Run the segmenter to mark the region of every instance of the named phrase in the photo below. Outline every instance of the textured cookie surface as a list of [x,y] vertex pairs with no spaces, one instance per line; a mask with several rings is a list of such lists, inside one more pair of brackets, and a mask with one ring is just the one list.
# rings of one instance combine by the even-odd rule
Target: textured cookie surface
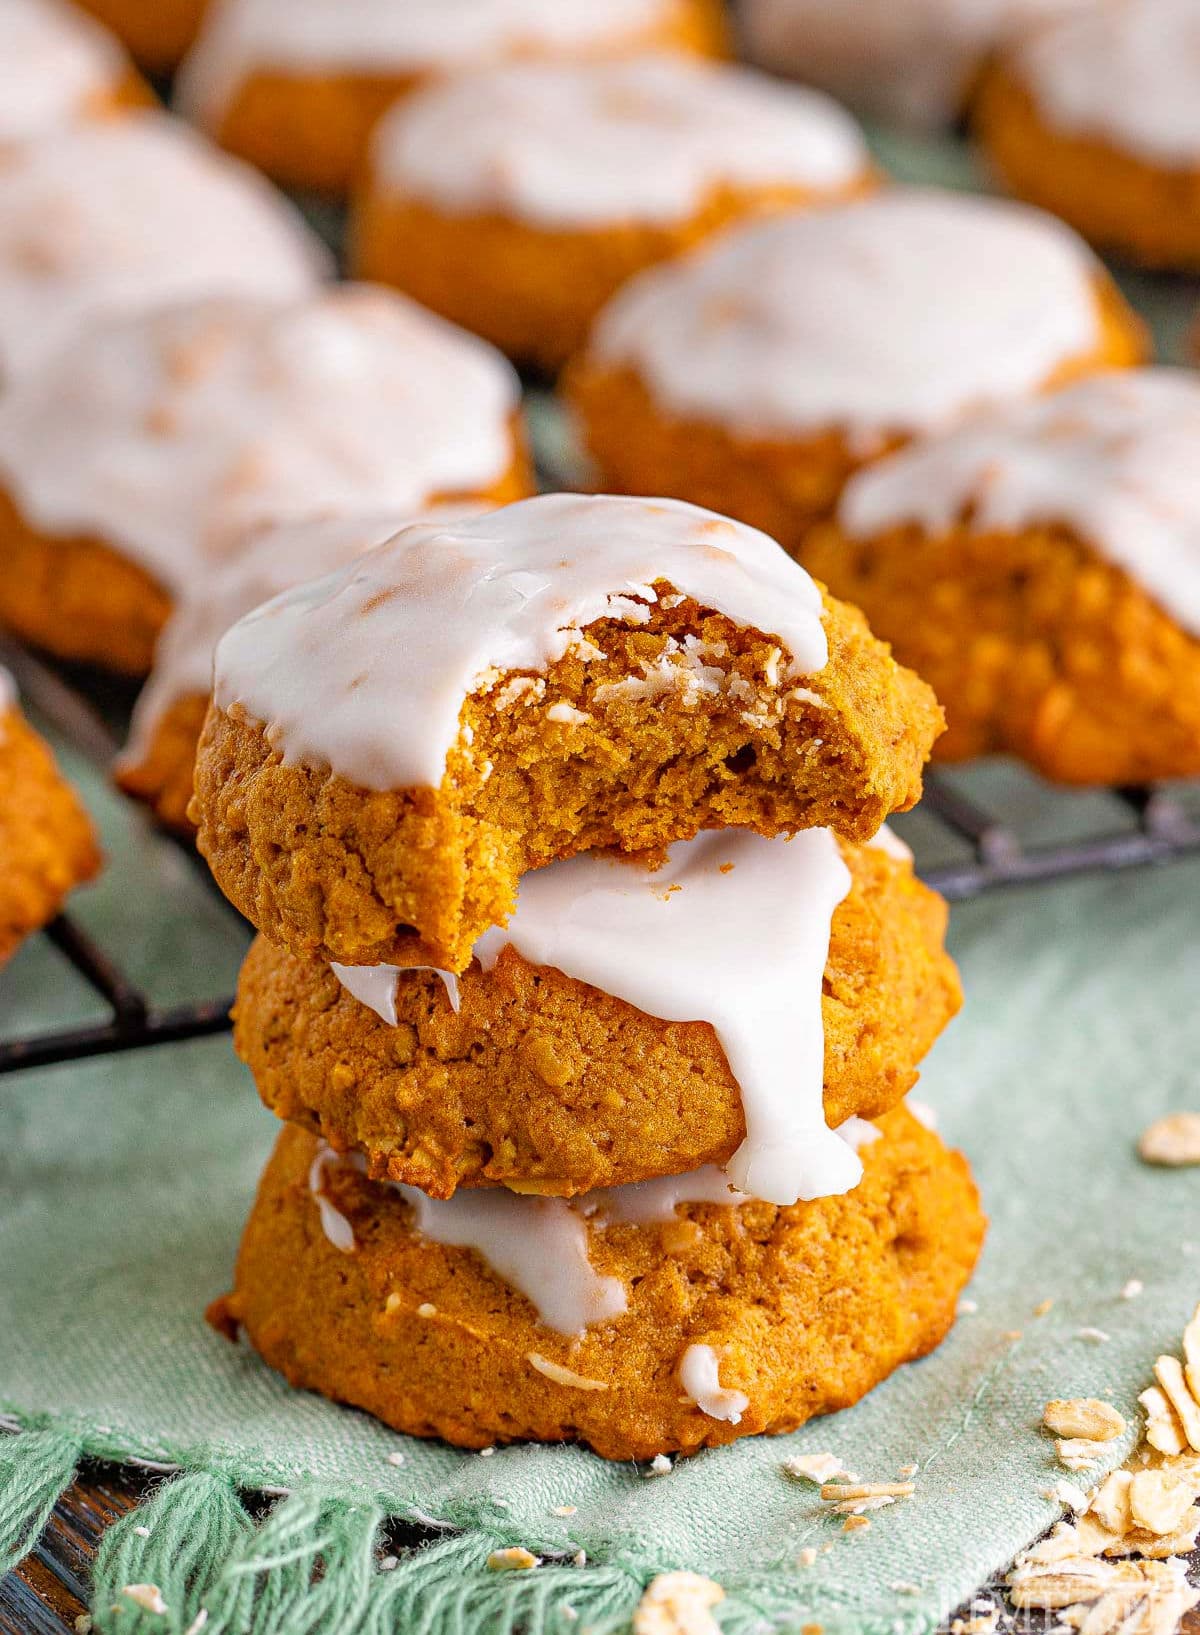
[[74,793],[59,772],[48,747],[25,720],[9,696],[6,676],[0,671],[0,964],[10,956],[22,938],[54,917],[68,893],[99,871],[101,857],[91,823]]
[[[234,1292],[213,1306],[210,1319],[229,1332],[241,1327],[260,1354],[293,1383],[366,1409],[399,1430],[474,1447],[515,1440],[582,1441],[607,1458],[628,1459],[725,1443],[745,1434],[789,1431],[813,1416],[850,1405],[902,1363],[930,1351],[945,1336],[980,1247],[984,1224],[967,1164],[901,1108],[881,1119],[882,1137],[864,1149],[865,1180],[847,1196],[794,1206],[685,1204],[644,1225],[619,1220],[610,1198],[586,1224],[586,1256],[609,1313],[574,1338],[539,1320],[534,1307],[471,1251],[414,1232],[410,1202],[342,1164],[317,1164],[320,1198],[309,1188],[317,1141],[297,1128],[284,1130],[264,1176],[240,1249]],[[562,1201],[517,1199],[519,1209],[568,1210]],[[323,1217],[343,1245],[337,1248],[323,1229]]]
[[[502,1181],[532,1191],[571,1194],[726,1162],[747,1135],[739,1088],[712,1024],[665,1022],[560,971],[528,962],[510,943],[487,972],[475,962],[459,981],[459,1012],[434,973],[408,971],[396,983],[394,1025],[350,994],[323,962],[291,955],[260,938],[251,950],[240,979],[235,1041],[266,1102],[280,1118],[307,1125],[340,1150],[361,1150],[374,1177],[406,1182],[442,1198],[458,1187]],[[884,1113],[912,1086],[919,1061],[959,1005],[955,967],[942,948],[946,905],[913,876],[910,864],[875,849],[843,845],[854,885],[833,915],[822,1005],[825,1058],[824,1111],[829,1125]]]
[[896,652],[934,685],[947,710],[949,728],[935,753],[952,760],[1000,750],[1019,754],[1051,778],[1078,783],[1130,783],[1200,774],[1200,477],[1191,454],[1200,431],[1200,387],[1184,371],[1144,370],[1102,375],[977,421],[883,461],[855,479],[845,494],[836,524],[814,530],[802,553],[810,569],[864,609],[876,629],[895,640]]
[[[821,598],[810,580],[792,582],[773,543],[723,519],[667,503],[545,496],[457,529],[451,543],[474,550],[486,525],[502,540],[536,522],[572,572],[606,572],[632,526],[674,540],[678,572],[714,567],[751,599],[779,591],[762,620],[803,630],[828,657],[801,684],[779,639],[715,613],[670,586],[621,583],[624,616],[593,619],[545,669],[523,665],[468,693],[456,719],[447,710],[448,685],[383,667],[409,664],[392,630],[397,608],[409,617],[388,586],[420,556],[420,586],[449,536],[408,530],[352,570],[367,576],[344,593],[333,580],[261,622],[245,620],[221,642],[216,694],[200,748],[193,813],[202,849],[226,895],[271,939],[347,963],[425,963],[461,971],[479,935],[510,912],[521,872],[594,847],[649,852],[708,828],[743,827],[770,834],[820,826],[865,841],[889,813],[913,805],[940,713],[930,691],[873,639],[857,611]],[[313,598],[321,594],[329,611],[329,638],[307,660],[310,672],[332,657],[354,684],[308,686],[297,639],[314,642]],[[410,787],[389,781],[397,765],[418,764],[405,752],[415,743],[445,769]],[[529,573],[522,610],[557,584],[557,570]],[[434,707],[448,720],[449,753],[425,731]],[[586,550],[568,526],[579,511],[587,514]],[[493,591],[508,581],[499,569],[478,582]],[[414,702],[417,683],[430,686],[429,709]],[[421,603],[433,630],[449,617]],[[365,620],[375,620],[390,642],[381,648]],[[393,723],[392,697],[403,702],[404,720]],[[357,602],[352,642],[342,627]],[[335,756],[358,777],[333,769]]]

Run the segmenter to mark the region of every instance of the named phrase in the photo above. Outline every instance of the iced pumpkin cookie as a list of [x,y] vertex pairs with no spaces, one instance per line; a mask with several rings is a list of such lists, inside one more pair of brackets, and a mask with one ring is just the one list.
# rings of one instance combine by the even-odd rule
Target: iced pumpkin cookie
[[678,502],[551,494],[458,525],[411,527],[341,572],[282,596],[231,628],[217,648],[213,703],[200,747],[193,812],[201,848],[227,896],[272,939],[346,963],[422,962],[462,971],[479,935],[510,914],[523,871],[597,846],[650,851],[709,827],[749,827],[770,834],[829,824],[850,838],[869,839],[889,812],[914,804],[940,712],[930,691],[871,636],[857,611],[823,599],[819,588],[763,534]]
[[168,73],[176,66],[192,42],[211,0],[75,0],[77,4],[105,23],[125,44],[136,60],[152,73]]
[[376,131],[353,234],[358,272],[396,285],[431,308],[485,336],[515,358],[554,370],[582,343],[592,319],[616,289],[637,271],[681,253],[742,218],[823,203],[869,190],[874,181],[863,139],[851,118],[822,94],[783,86],[744,69],[675,57],[647,57],[599,64],[519,63],[437,84],[399,103]]
[[981,1245],[985,1225],[966,1161],[899,1107],[860,1133],[865,1176],[854,1192],[785,1208],[733,1196],[717,1170],[565,1200],[519,1197],[503,1189],[464,1192],[440,1203],[411,1188],[374,1183],[299,1128],[282,1132],[242,1239],[233,1292],[210,1308],[210,1320],[230,1334],[238,1330],[289,1382],[368,1410],[398,1430],[472,1447],[522,1440],[584,1442],[604,1457],[625,1460],[722,1444],[751,1433],[780,1433],[858,1400],[903,1362],[929,1352],[945,1337]]
[[510,366],[490,348],[388,291],[338,284],[287,303],[209,301],[95,327],[36,377],[19,382],[0,402],[0,617],[21,635],[61,655],[137,674],[149,669],[157,637],[174,601],[202,586],[259,521],[374,507],[410,516],[438,496],[476,495],[507,499],[528,492],[527,464],[518,424],[519,388]]
[[0,149],[11,143],[30,140],[77,121],[96,119],[149,98],[149,91],[140,81],[115,39],[63,0],[5,0],[0,9]]
[[81,337],[100,319],[146,312],[177,302],[232,295],[284,299],[300,296],[331,268],[327,254],[290,206],[253,171],[218,153],[194,133],[164,115],[147,111],[65,128],[8,151],[0,168],[0,381],[9,382],[51,366],[53,355]]
[[1200,270],[1200,11],[1193,0],[1136,0],[1136,4],[1089,4],[1020,42],[986,78],[978,109],[978,126],[987,153],[1012,191],[1060,215],[1097,244],[1155,266]]
[[342,192],[357,178],[374,124],[395,100],[426,84],[473,68],[513,59],[579,59],[632,56],[649,49],[701,54],[720,53],[726,43],[720,0],[452,0],[361,0],[339,5],[326,0],[227,0],[214,11],[180,74],[179,99],[185,111],[225,145],[289,186]]
[[330,966],[257,940],[241,974],[235,1040],[267,1104],[282,1119],[306,1124],[340,1150],[360,1150],[372,1177],[406,1182],[440,1198],[460,1187],[499,1181],[518,1191],[566,1195],[720,1164],[741,1187],[784,1204],[854,1185],[859,1166],[828,1128],[886,1112],[913,1085],[920,1060],[960,1004],[957,974],[942,945],[946,905],[917,880],[904,856],[838,842],[823,829],[785,839],[725,830],[674,845],[660,868],[589,853],[526,875],[509,925],[484,934],[463,976],[393,967]]
[[[269,599],[297,585],[340,568],[416,519],[396,513],[353,513],[265,525],[251,530],[247,540],[198,579],[184,585],[155,647],[153,668],[134,709],[128,742],[117,763],[116,780],[125,791],[150,805],[162,823],[185,834],[193,833],[186,811],[192,795],[196,750],[210,699],[213,657],[219,638],[238,620]],[[460,518],[484,508],[483,504],[433,507],[433,516]]]
[[0,668],[0,965],[9,958],[23,938],[53,918],[70,892],[99,872],[101,856],[92,825],[74,792],[59,772],[50,749],[21,715],[12,678]]
[[846,480],[859,466],[914,437],[936,431],[988,403],[1027,395],[1074,376],[1139,360],[1143,345],[1140,327],[1084,244],[1052,217],[995,200],[921,190],[896,190],[873,199],[741,227],[690,256],[637,276],[603,309],[585,349],[567,372],[566,389],[603,487],[633,493],[671,493],[759,526],[793,551],[811,524],[832,509]]
[[1011,407],[887,459],[855,479],[844,495],[836,523],[812,534],[803,560],[866,612],[874,628],[893,639],[898,654],[932,682],[945,706],[950,726],[937,752],[953,760],[1000,750],[1019,754],[1050,778],[1076,783],[1130,783],[1200,774],[1200,427],[1200,382],[1181,371],[1145,370],[1098,376],[1031,403]]
[[740,0],[742,27],[748,54],[762,65],[824,88],[858,108],[923,129],[950,124],[964,112],[983,66],[997,47],[1064,11],[1094,4],[1094,0],[900,0],[754,0]]

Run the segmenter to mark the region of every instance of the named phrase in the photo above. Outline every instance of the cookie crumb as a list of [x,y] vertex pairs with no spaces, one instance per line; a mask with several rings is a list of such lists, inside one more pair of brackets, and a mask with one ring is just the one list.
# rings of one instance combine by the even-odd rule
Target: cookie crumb
[[710,1609],[724,1599],[724,1589],[713,1580],[692,1572],[678,1571],[660,1574],[649,1582],[633,1614],[632,1625],[634,1635],[719,1635],[719,1627]]
[[674,1468],[672,1462],[666,1455],[658,1454],[652,1460],[646,1473],[647,1477],[656,1477],[670,1474]]
[[810,1567],[814,1565],[818,1558],[818,1552],[813,1546],[806,1546],[799,1551],[797,1558],[797,1564],[802,1567]]
[[393,1451],[386,1456],[387,1461],[390,1465],[398,1467],[404,1465],[405,1461],[405,1455],[398,1451]]
[[399,1558],[395,1555],[387,1555],[380,1560],[379,1565],[379,1571],[388,1572],[395,1570],[399,1564]]
[[1076,1337],[1089,1343],[1098,1344],[1108,1343],[1110,1337],[1107,1332],[1097,1327],[1085,1326],[1078,1329]]
[[1143,1161],[1156,1166],[1181,1167],[1200,1164],[1200,1112],[1183,1111],[1167,1115],[1155,1121],[1143,1131],[1138,1143],[1138,1152]]
[[578,1506],[571,1504],[563,1504],[553,1508],[551,1514],[557,1517],[567,1517],[577,1514]]
[[781,1469],[785,1475],[794,1480],[821,1484],[840,1477],[846,1480],[854,1480],[852,1473],[848,1472],[838,1458],[831,1453],[812,1453],[792,1456],[782,1462]]
[[1037,1319],[1046,1315],[1053,1309],[1054,1302],[1053,1298],[1046,1298],[1039,1302],[1033,1309],[1032,1315]]
[[848,1533],[865,1530],[871,1526],[870,1520],[866,1515],[852,1514],[846,1517],[842,1527],[843,1532]]
[[1137,1278],[1130,1278],[1123,1286],[1120,1292],[1120,1299],[1129,1300],[1136,1298],[1144,1292],[1144,1282]]
[[540,1559],[524,1547],[514,1546],[494,1551],[488,1556],[486,1566],[493,1571],[523,1571],[537,1568]]
[[1043,1425],[1059,1437],[1104,1442],[1112,1440],[1122,1434],[1127,1426],[1122,1415],[1109,1403],[1093,1398],[1053,1399],[1046,1403],[1043,1413]]
[[160,1615],[168,1613],[167,1605],[158,1586],[153,1584],[132,1584],[122,1587],[121,1594],[148,1612]]

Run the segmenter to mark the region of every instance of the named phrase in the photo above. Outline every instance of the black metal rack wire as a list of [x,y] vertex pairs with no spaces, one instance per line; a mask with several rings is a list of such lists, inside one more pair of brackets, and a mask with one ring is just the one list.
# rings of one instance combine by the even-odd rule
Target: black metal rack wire
[[[923,878],[953,902],[1000,889],[1049,882],[1083,874],[1165,863],[1200,851],[1200,818],[1170,786],[1111,790],[1125,821],[1105,831],[1066,843],[1030,846],[1007,816],[964,792],[952,777],[937,771],[927,774],[922,810],[965,853],[964,860],[924,867],[919,849],[916,863]],[[159,1009],[127,975],[113,950],[100,946],[69,913],[63,913],[42,931],[109,1011],[106,1020],[0,1042],[0,1074],[216,1034],[229,1028],[230,997],[225,996]],[[77,677],[19,650],[4,650],[0,656],[16,673],[26,701],[74,748],[107,771],[119,743],[112,725],[127,713],[128,696],[88,676],[86,696]],[[182,847],[208,881],[202,861],[186,843]]]

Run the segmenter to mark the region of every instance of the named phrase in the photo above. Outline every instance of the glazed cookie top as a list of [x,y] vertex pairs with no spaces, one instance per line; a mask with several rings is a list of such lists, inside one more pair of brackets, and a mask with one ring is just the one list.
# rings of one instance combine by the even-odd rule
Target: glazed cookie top
[[[475,944],[474,955],[488,971],[508,944],[532,965],[550,966],[667,1022],[705,1020],[713,1025],[741,1092],[747,1135],[725,1168],[730,1183],[752,1196],[783,1205],[849,1190],[861,1179],[861,1166],[851,1149],[827,1128],[823,1110],[824,1052],[822,996],[833,912],[850,889],[851,878],[835,838],[827,828],[771,839],[746,831],[712,831],[671,847],[662,868],[591,853],[580,855],[525,874],[514,913],[505,927],[491,929]],[[393,967],[333,967],[344,986],[394,1024],[396,983],[405,977]]]
[[851,536],[867,537],[908,523],[936,534],[964,524],[977,533],[1061,524],[1143,587],[1183,628],[1200,638],[1200,380],[1184,371],[1146,369],[1096,376],[1045,397],[1012,406],[885,459],[854,478],[843,495],[838,520]]
[[258,70],[320,75],[357,72],[408,77],[460,71],[465,67],[517,56],[572,56],[626,49],[681,13],[683,0],[452,0],[338,0],[229,0],[215,8],[181,71],[178,96],[186,110],[206,124],[217,124],[243,81]]
[[1086,8],[1023,40],[1013,56],[1018,76],[1031,92],[1044,120],[1058,130],[1099,138],[1157,164],[1194,168],[1200,161],[1200,10],[1193,0],[1138,0],[1130,4],[1104,4]]
[[1044,385],[1060,366],[1101,346],[1101,320],[1096,283],[1100,266],[1069,228],[1028,206],[931,190],[896,190],[865,201],[761,222],[730,232],[696,254],[639,275],[614,297],[597,320],[590,346],[593,361],[637,371],[659,403],[678,416],[718,422],[749,436],[801,436],[837,427],[864,453],[887,434],[934,431],[978,404],[1026,394]]
[[1005,38],[1068,8],[1094,4],[1090,0],[888,0],[742,0],[741,13],[749,54],[762,64],[824,87],[856,104],[923,127],[950,122],[961,112],[974,75],[986,55]]
[[540,671],[582,640],[580,628],[602,617],[646,624],[659,581],[746,626],[779,636],[787,675],[812,674],[828,660],[820,590],[766,534],[680,501],[558,494],[526,500],[458,524],[411,525],[340,572],[284,594],[233,626],[217,647],[213,696],[224,710],[237,705],[268,727],[270,741],[288,763],[325,765],[356,785],[379,790],[440,786],[465,697],[511,670]]
[[328,256],[290,205],[251,169],[214,151],[202,138],[164,115],[147,112],[76,125],[9,152],[0,170],[0,377],[28,373],[96,318],[215,295],[238,294],[286,299],[301,294],[332,269]]
[[0,144],[32,138],[103,105],[106,98],[119,87],[129,67],[117,43],[97,23],[60,0],[5,0],[0,9]]
[[[214,650],[225,631],[256,607],[293,586],[333,572],[385,540],[415,519],[394,509],[385,513],[354,513],[282,522],[252,529],[248,540],[227,560],[216,561],[210,571],[182,586],[174,609],[156,644],[153,670],[137,701],[122,762],[137,764],[149,749],[152,738],[168,707],[188,695],[207,696],[211,687]],[[476,513],[482,506],[435,506],[419,520],[456,519]]]
[[596,64],[516,63],[436,84],[397,105],[376,133],[372,155],[377,185],[455,211],[497,212],[554,228],[602,225],[628,220],[673,221],[692,215],[718,188],[786,187],[828,193],[849,187],[868,173],[867,149],[853,119],[823,94],[785,87],[745,69],[663,56]]
[[175,595],[237,545],[254,522],[376,508],[411,516],[434,496],[484,491],[512,465],[519,390],[515,374],[496,352],[401,297],[371,286],[343,283],[286,305],[238,301],[206,302],[97,326],[35,379],[22,380],[0,399],[0,476],[27,520],[47,535],[94,534],[135,560]]

